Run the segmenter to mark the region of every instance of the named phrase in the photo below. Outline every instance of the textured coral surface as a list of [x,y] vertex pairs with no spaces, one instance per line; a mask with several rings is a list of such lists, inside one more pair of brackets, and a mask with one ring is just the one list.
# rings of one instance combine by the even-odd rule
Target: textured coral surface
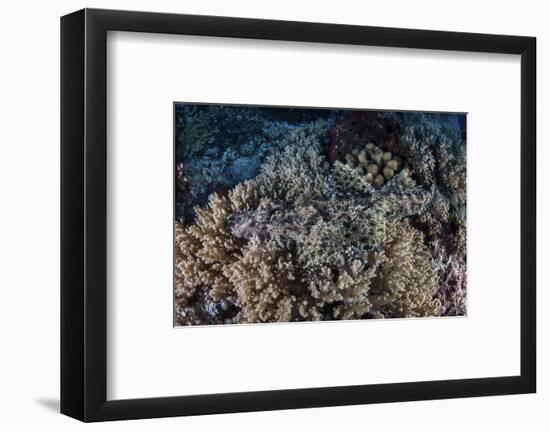
[[176,119],[175,319],[176,325],[194,325],[355,319],[466,316],[466,114],[358,111],[176,104]]

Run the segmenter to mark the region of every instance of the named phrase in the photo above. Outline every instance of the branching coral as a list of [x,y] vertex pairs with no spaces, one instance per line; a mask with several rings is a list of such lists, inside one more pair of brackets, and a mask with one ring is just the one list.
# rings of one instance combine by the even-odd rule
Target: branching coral
[[234,254],[242,244],[225,230],[225,224],[231,210],[229,198],[213,195],[208,206],[197,210],[197,218],[196,223],[187,227],[183,227],[180,222],[176,222],[175,233],[175,242],[176,246],[175,259],[176,298],[182,298],[185,305],[193,295],[198,287],[208,286],[209,291],[214,300],[220,299],[228,295],[231,290],[231,285],[223,273],[223,267],[235,260]]
[[296,277],[291,255],[272,241],[263,244],[257,237],[253,237],[243,249],[242,254],[234,263],[225,266],[223,272],[234,288],[240,310],[237,318],[239,322],[256,322],[291,321],[293,309],[297,297],[292,293],[296,290],[294,286]]
[[315,199],[325,196],[328,191],[329,185],[328,177],[329,165],[321,151],[322,135],[327,133],[328,127],[326,122],[321,120],[304,126],[291,129],[285,138],[281,140],[266,158],[259,175],[251,181],[256,189],[264,198],[276,201],[286,201]]
[[437,283],[435,265],[427,248],[423,242],[422,233],[411,227],[406,221],[392,226],[382,253],[378,253],[376,258],[379,269],[376,274],[369,297],[373,305],[373,314],[379,317],[383,316],[394,317],[414,317],[435,316],[439,315],[439,301],[435,298]]
[[434,251],[437,270],[438,284],[437,296],[441,305],[440,314],[444,316],[461,316],[466,314],[467,299],[466,296],[466,284],[467,280],[466,263],[463,259],[447,252],[444,246],[438,243]]
[[313,299],[313,304],[308,307],[301,310],[302,317],[307,318],[312,309],[318,313],[323,315],[330,320],[335,319],[349,319],[360,318],[366,315],[370,310],[372,305],[367,295],[369,291],[373,273],[373,269],[367,269],[359,260],[355,260],[348,266],[337,272],[336,276],[333,270],[326,267],[320,270],[320,272],[311,277],[308,286],[310,294]]
[[405,127],[399,139],[400,146],[406,154],[407,159],[411,165],[411,169],[414,173],[415,177],[420,184],[424,186],[430,186],[434,183],[435,158],[433,154],[433,150],[437,137],[437,130],[429,124],[421,123]]
[[[422,116],[400,124],[396,115],[369,113],[364,115],[356,114],[335,125],[332,115],[324,115],[322,119],[292,125],[284,122],[266,123],[261,132],[263,137],[261,165],[253,176],[210,194],[208,204],[196,207],[194,220],[188,224],[175,222],[175,269],[176,321],[180,325],[197,324],[318,320],[394,317],[415,317],[465,314],[466,246],[465,226],[466,180],[464,145],[457,134]],[[368,170],[370,164],[386,171],[382,182],[376,183]],[[345,147],[351,152],[347,161],[335,153]],[[365,153],[353,153],[356,145],[363,145]],[[246,157],[254,157],[259,146]],[[373,121],[362,125],[358,120]]]
[[361,173],[349,164],[344,164],[337,160],[334,164],[334,180],[336,189],[339,193],[344,195],[348,194],[367,193],[371,193],[373,188],[371,184],[373,181],[368,181],[366,176]]

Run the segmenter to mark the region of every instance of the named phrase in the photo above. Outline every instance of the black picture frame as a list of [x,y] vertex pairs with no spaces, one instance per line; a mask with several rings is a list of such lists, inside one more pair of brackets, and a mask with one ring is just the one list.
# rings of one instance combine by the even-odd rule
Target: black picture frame
[[[536,81],[536,38],[525,37],[388,28],[222,17],[84,9],[61,18],[61,413],[83,421],[99,421],[345,405],[530,393],[536,390]],[[107,31],[120,31],[193,35],[406,48],[521,55],[521,295],[521,371],[520,375],[484,378],[330,387],[117,400],[107,401],[107,157],[106,145],[107,137]]]

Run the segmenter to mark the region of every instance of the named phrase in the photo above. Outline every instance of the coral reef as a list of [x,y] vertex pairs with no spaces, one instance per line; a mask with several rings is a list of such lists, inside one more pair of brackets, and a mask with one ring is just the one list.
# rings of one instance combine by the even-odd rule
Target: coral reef
[[438,280],[437,285],[437,297],[441,306],[440,315],[445,316],[458,316],[466,314],[466,284],[467,280],[466,267],[466,261],[458,255],[448,253],[442,245],[438,243],[435,248],[434,255]]
[[388,236],[382,252],[377,256],[379,269],[369,294],[373,307],[373,312],[379,316],[390,317],[422,317],[439,315],[440,309],[440,303],[436,295],[437,281],[435,264],[428,249],[424,243],[422,233],[411,227],[406,218],[405,221],[397,225],[390,225]]
[[228,107],[181,111],[193,116],[193,127],[205,127],[203,115],[217,117],[210,132],[190,129],[185,136],[196,136],[201,142],[179,152],[183,157],[176,166],[175,279],[175,306],[176,324],[181,325],[440,316],[466,315],[466,146],[456,115],[418,114],[365,111],[345,111]]
[[342,114],[330,132],[330,137],[329,156],[331,161],[340,160],[347,154],[348,154],[356,147],[370,143],[381,147],[386,151],[391,151],[399,155],[393,147],[398,135],[399,128],[399,124],[393,114],[389,113],[372,111],[348,111]]

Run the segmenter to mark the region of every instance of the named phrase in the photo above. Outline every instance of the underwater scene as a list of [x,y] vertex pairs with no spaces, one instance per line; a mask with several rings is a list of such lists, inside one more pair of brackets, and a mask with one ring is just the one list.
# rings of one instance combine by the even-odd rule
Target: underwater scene
[[467,300],[466,194],[466,114],[446,113],[218,105],[175,103],[174,325],[178,326],[225,324],[465,316]]

